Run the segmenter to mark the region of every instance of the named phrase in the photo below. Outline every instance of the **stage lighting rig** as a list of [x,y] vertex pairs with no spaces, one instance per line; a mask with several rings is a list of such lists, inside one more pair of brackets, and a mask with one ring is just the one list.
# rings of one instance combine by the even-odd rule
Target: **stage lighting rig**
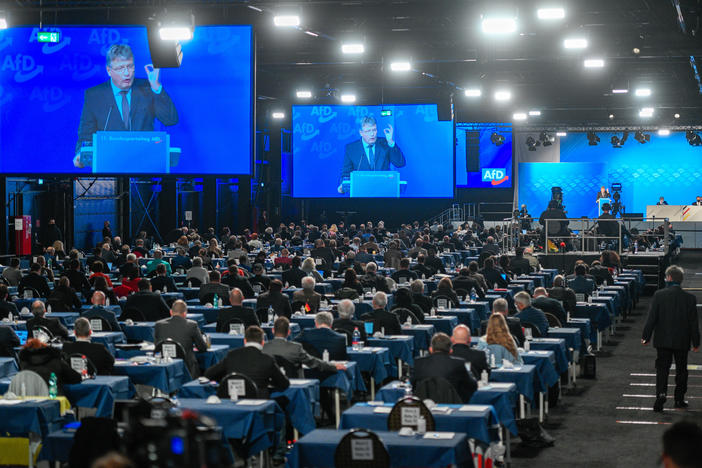
[[702,144],[702,139],[699,134],[693,131],[687,131],[686,134],[686,138],[690,146],[701,146]]
[[650,141],[650,134],[645,134],[641,131],[636,131],[635,134],[634,139],[641,144],[644,144]]
[[547,131],[542,131],[539,136],[539,140],[544,147],[551,146],[552,144],[555,140],[555,136],[551,133]]
[[528,151],[536,151],[536,147],[540,146],[541,142],[536,140],[531,136],[529,136],[526,140],[526,144],[528,148]]
[[610,140],[613,148],[621,148],[621,142],[619,137],[615,135],[613,135]]
[[587,133],[587,137],[589,146],[596,146],[600,142],[600,138],[597,136],[595,132],[589,131]]
[[492,143],[496,146],[501,146],[504,142],[505,138],[504,136],[497,133],[498,132],[493,132],[490,139]]

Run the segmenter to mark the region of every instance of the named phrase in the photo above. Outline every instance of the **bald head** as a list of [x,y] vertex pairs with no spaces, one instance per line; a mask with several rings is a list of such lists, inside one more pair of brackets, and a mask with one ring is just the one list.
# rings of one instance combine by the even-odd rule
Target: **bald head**
[[95,291],[92,296],[91,299],[91,304],[96,305],[104,305],[106,300],[106,297],[103,291]]
[[460,324],[454,328],[451,338],[451,342],[454,344],[463,344],[468,345],[470,344],[471,336],[470,329],[466,325]]
[[238,288],[233,288],[230,292],[229,298],[230,300],[230,304],[233,306],[238,306],[242,305],[244,297],[243,296],[242,291]]
[[182,300],[175,300],[171,308],[171,315],[176,315],[184,317],[187,313],[187,304]]

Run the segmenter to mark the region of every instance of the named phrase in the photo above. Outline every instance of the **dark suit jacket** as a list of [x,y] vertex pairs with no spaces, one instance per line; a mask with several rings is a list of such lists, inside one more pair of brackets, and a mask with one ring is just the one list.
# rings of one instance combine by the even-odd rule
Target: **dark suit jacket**
[[527,307],[515,315],[522,323],[528,323],[532,324],[537,327],[542,336],[545,337],[548,330],[548,323],[543,311],[539,309],[533,305],[528,307]]
[[76,354],[85,355],[96,368],[98,375],[107,375],[111,374],[115,360],[114,358],[103,344],[84,341],[77,341],[75,342],[68,342],[63,345],[63,352],[67,355]]
[[468,403],[472,395],[477,389],[477,382],[473,377],[466,369],[464,360],[457,357],[453,357],[446,353],[440,352],[435,352],[428,356],[416,359],[411,379],[412,386],[416,387],[417,383],[425,379],[433,377],[441,377],[447,379],[454,387],[464,403]]
[[207,346],[196,322],[177,315],[174,315],[167,319],[156,322],[154,332],[155,344],[170,338],[182,345],[186,354],[186,364],[190,372],[192,378],[197,378],[200,374],[199,367],[193,349],[194,345],[200,351],[206,350]]
[[100,306],[94,306],[89,309],[81,313],[81,316],[87,319],[95,318],[99,317],[105,319],[110,325],[112,331],[118,332],[122,331],[120,326],[113,311],[104,308]]
[[84,142],[92,142],[92,136],[95,132],[104,130],[113,131],[154,131],[154,118],[158,120],[168,127],[178,123],[178,116],[174,104],[163,87],[159,95],[152,91],[148,80],[142,79],[134,79],[130,107],[130,128],[126,128],[122,119],[119,107],[121,103],[116,102],[110,80],[85,90],[84,103],[80,120],[79,135],[75,150],[77,153]]
[[365,321],[372,320],[374,324],[373,334],[384,328],[386,335],[398,335],[402,334],[401,324],[400,324],[398,315],[383,309],[375,309],[370,313],[364,314],[361,318]]
[[483,370],[487,371],[488,375],[490,374],[490,368],[487,361],[487,357],[484,351],[476,349],[464,344],[454,344],[452,347],[452,356],[460,358],[471,364],[471,372],[476,379],[480,379]]
[[0,357],[14,357],[14,348],[20,346],[20,342],[19,338],[11,327],[7,326],[0,326]]
[[364,171],[385,171],[390,170],[390,163],[396,167],[404,167],[406,162],[403,154],[396,142],[393,148],[390,148],[385,138],[377,138],[374,148],[375,160],[375,166],[371,167],[363,145],[363,141],[360,139],[346,145],[342,170],[341,175],[341,179],[345,179],[350,177],[350,173],[357,170]]
[[485,293],[479,283],[475,278],[469,276],[459,275],[452,280],[454,291],[461,289],[466,291],[470,294],[471,289],[475,289],[476,293],[479,298],[485,298]]
[[124,308],[124,312],[130,309],[135,309],[142,313],[145,321],[156,321],[170,317],[170,310],[161,295],[150,291],[140,291],[133,294],[127,298]]
[[258,387],[259,396],[263,398],[267,398],[269,394],[268,386],[271,386],[274,391],[281,391],[289,388],[289,380],[280,370],[277,366],[273,357],[252,346],[245,346],[243,347],[229,351],[225,358],[221,361],[205,371],[205,375],[208,379],[219,381],[230,373],[235,372],[245,375],[253,380]]
[[236,288],[240,289],[245,298],[255,298],[255,292],[249,280],[241,276],[237,273],[230,273],[223,278],[221,282],[226,285],[231,289]]
[[18,292],[21,296],[23,293],[25,288],[33,288],[39,293],[41,297],[46,298],[52,293],[49,287],[46,279],[38,274],[30,272],[20,280],[18,287]]
[[17,317],[19,314],[17,307],[13,302],[0,300],[0,319],[6,318],[9,316],[9,312],[13,314],[13,317]]
[[577,276],[576,274],[575,278],[571,279],[567,281],[567,285],[576,293],[585,294],[586,297],[590,295],[596,288],[595,281],[587,278],[583,276]]
[[298,375],[289,377],[304,377],[302,370],[303,364],[310,368],[317,369],[323,372],[336,372],[336,368],[333,364],[325,362],[311,355],[305,351],[301,343],[277,337],[265,343],[263,350],[264,353],[271,356],[280,356],[286,359],[294,365],[298,367]]
[[91,286],[85,274],[79,270],[71,270],[64,272],[64,276],[68,277],[71,287],[77,291],[81,291],[86,296],[89,290],[90,292]]
[[412,296],[414,304],[419,306],[422,310],[425,316],[426,315],[430,314],[431,309],[433,305],[430,298],[422,294],[418,294],[414,293]]
[[488,288],[493,288],[493,284],[497,284],[497,287],[502,288],[506,288],[508,284],[506,280],[501,276],[501,272],[495,268],[489,269],[483,268],[480,272],[484,277],[487,284]]
[[576,309],[576,299],[575,294],[573,290],[569,288],[555,287],[548,289],[548,293],[551,298],[558,300],[562,302],[565,310],[568,312],[574,313]]
[[642,340],[650,341],[652,333],[654,337],[653,343],[654,347],[678,350],[688,350],[692,347],[700,347],[700,336],[695,296],[685,291],[678,285],[672,285],[655,293],[651,302],[648,318],[643,331]]
[[40,326],[46,327],[54,336],[60,337],[64,339],[68,337],[69,334],[67,328],[61,324],[61,323],[58,319],[41,317],[36,317],[31,319],[27,320],[26,325],[27,329],[29,332],[28,336],[32,338],[31,332],[33,328]]
[[160,276],[158,275],[151,280],[152,291],[162,291],[165,285],[168,292],[177,292],[178,289],[172,277],[168,276]]
[[518,275],[531,273],[533,270],[528,260],[523,257],[514,257],[510,263],[510,268],[512,272]]
[[269,291],[258,296],[256,307],[257,311],[263,308],[267,309],[270,306],[272,306],[276,315],[290,318],[292,314],[290,301],[287,295],[281,292],[273,292]]
[[240,319],[246,328],[253,325],[260,325],[258,318],[253,310],[249,308],[245,308],[239,305],[240,306],[233,306],[219,310],[217,320],[216,331],[220,333],[229,333],[229,327],[228,322],[233,319]]
[[329,356],[331,360],[347,360],[346,341],[346,336],[336,332],[329,328],[322,327],[316,328],[304,329],[300,335],[295,340],[303,345],[304,349],[317,357],[322,357],[325,349],[329,352]]
[[301,287],[301,279],[308,275],[299,268],[291,268],[282,273],[282,281],[285,286],[286,283],[291,286],[296,287]]
[[361,336],[361,341],[365,343],[367,337],[364,326],[363,322],[353,320],[349,319],[336,318],[333,322],[332,327],[334,330],[338,329],[342,329],[348,332],[349,336],[352,336],[355,328],[358,328]]
[[542,310],[545,313],[549,313],[555,316],[560,321],[562,326],[566,327],[567,317],[565,310],[559,301],[555,299],[549,297],[543,296],[536,297],[532,301],[532,305],[538,309]]
[[128,262],[123,265],[119,268],[120,273],[123,278],[136,278],[141,276],[139,268],[135,263]]

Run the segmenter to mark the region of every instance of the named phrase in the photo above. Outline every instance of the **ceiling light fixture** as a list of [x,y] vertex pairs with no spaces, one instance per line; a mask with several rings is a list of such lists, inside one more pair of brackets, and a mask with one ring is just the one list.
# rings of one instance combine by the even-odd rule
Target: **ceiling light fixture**
[[588,44],[587,39],[583,38],[569,38],[565,39],[563,44],[565,49],[583,49],[587,48]]
[[485,17],[482,21],[482,31],[487,34],[508,34],[516,32],[517,28],[517,22],[515,17]]
[[565,16],[565,9],[558,7],[554,8],[541,8],[537,10],[537,17],[542,20],[550,20],[563,19]]

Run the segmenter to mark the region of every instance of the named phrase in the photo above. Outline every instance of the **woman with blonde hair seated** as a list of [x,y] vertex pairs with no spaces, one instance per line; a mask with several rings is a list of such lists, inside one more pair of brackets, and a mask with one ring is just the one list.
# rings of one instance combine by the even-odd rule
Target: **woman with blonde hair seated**
[[489,317],[486,335],[479,340],[478,349],[482,349],[488,354],[495,357],[495,366],[501,366],[504,359],[514,364],[523,364],[523,360],[519,354],[515,340],[510,333],[505,319],[503,315],[499,313],[494,313]]

